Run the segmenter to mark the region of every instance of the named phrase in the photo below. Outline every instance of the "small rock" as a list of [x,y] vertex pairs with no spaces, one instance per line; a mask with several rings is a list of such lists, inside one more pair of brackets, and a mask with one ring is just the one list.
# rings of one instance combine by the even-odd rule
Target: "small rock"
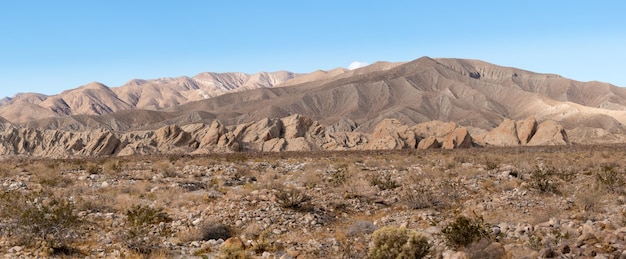
[[278,235],[282,234],[282,231],[279,229],[273,229],[272,232],[273,234]]
[[501,230],[499,226],[494,226],[493,228],[492,226],[492,231],[493,235],[497,235],[496,236],[500,234],[501,232]]
[[575,246],[580,247],[586,244],[588,245],[592,245],[597,243],[598,241],[595,235],[589,232],[586,232],[584,233],[576,239],[576,243]]
[[105,181],[101,183],[101,187],[105,188],[110,186],[110,184],[106,181]]
[[18,253],[22,251],[23,249],[23,247],[19,246],[15,246],[11,248],[10,248],[8,252],[11,253]]

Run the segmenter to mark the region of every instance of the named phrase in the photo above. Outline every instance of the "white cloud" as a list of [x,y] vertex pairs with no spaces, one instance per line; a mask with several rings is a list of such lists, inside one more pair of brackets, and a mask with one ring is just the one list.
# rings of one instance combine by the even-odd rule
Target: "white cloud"
[[355,61],[351,63],[348,67],[348,69],[353,70],[359,68],[364,67],[370,64],[365,62],[363,62]]

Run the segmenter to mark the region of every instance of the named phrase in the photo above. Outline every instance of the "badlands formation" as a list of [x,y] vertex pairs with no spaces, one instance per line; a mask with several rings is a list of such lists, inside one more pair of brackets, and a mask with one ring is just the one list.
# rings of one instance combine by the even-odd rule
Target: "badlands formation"
[[1,153],[6,156],[27,156],[58,157],[170,153],[194,153],[252,151],[360,150],[372,149],[451,148],[475,146],[505,146],[622,143],[626,140],[626,90],[609,84],[597,82],[579,82],[550,74],[540,74],[509,67],[503,67],[476,60],[423,58],[404,63],[379,62],[356,70],[338,69],[301,74],[283,71],[250,75],[241,73],[202,73],[193,77],[163,78],[152,80],[132,80],[122,86],[110,88],[96,82],[52,96],[33,93],[23,93],[0,101]]

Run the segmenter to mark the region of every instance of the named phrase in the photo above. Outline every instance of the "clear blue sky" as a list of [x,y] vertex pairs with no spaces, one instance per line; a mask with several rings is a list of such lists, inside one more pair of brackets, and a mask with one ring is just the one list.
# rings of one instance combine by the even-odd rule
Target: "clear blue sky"
[[119,86],[133,78],[145,79],[186,75],[192,76],[203,71],[223,72],[238,71],[250,73],[281,70],[303,72],[347,66],[354,61],[371,63],[377,61],[408,61],[424,56],[469,58],[546,73],[555,73],[581,81],[598,80],[626,87],[626,1],[366,1],[190,1],[113,1],[49,1],[7,0],[0,2],[0,96],[12,96],[18,92],[35,92],[53,94],[95,81],[111,86]]

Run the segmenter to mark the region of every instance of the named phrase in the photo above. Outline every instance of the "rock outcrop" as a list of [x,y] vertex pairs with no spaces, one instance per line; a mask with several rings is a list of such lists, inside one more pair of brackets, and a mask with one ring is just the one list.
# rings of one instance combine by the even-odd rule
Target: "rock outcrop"
[[386,119],[378,123],[376,126],[369,142],[365,145],[365,149],[372,150],[397,149],[416,148],[418,140],[417,140],[415,132],[411,130],[407,126],[402,124],[399,120],[393,119]]
[[487,145],[500,146],[520,146],[520,139],[518,138],[516,122],[510,119],[506,118],[499,126],[492,130],[485,136],[484,140]]
[[570,143],[567,134],[561,125],[552,120],[548,120],[543,122],[537,126],[537,131],[528,143],[529,146],[538,146],[561,145],[569,145]]
[[468,131],[467,128],[461,127],[453,129],[453,131],[447,134],[443,143],[442,147],[443,149],[466,148],[470,148],[473,144],[473,140]]
[[441,144],[437,141],[436,137],[432,136],[430,136],[420,141],[417,148],[420,149],[434,149],[441,148]]
[[486,145],[497,146],[530,146],[553,145],[566,145],[570,144],[565,131],[562,126],[554,121],[550,120],[545,121],[538,125],[537,121],[532,116],[523,120],[515,121],[505,118],[501,124],[496,128],[490,131],[484,138],[484,142]]
[[[124,156],[142,154],[181,153],[202,154],[220,152],[254,151],[269,152],[295,151],[332,150],[432,149],[437,148],[450,149],[475,147],[474,140],[467,128],[451,123],[433,121],[417,124],[410,127],[395,119],[384,119],[377,124],[371,134],[356,131],[357,125],[350,121],[340,121],[337,125],[326,127],[307,117],[297,114],[288,117],[263,119],[257,122],[226,126],[215,120],[210,125],[200,124],[192,124],[181,127],[176,125],[163,126],[159,129],[118,133],[102,129],[90,131],[70,132],[55,130],[42,130],[31,128],[20,128],[9,123],[0,134],[0,156],[27,156],[60,158],[65,157],[98,156]],[[570,144],[562,126],[553,121],[546,121],[538,125],[533,118],[518,122],[506,120],[497,128],[487,134],[488,145],[563,145]]]

